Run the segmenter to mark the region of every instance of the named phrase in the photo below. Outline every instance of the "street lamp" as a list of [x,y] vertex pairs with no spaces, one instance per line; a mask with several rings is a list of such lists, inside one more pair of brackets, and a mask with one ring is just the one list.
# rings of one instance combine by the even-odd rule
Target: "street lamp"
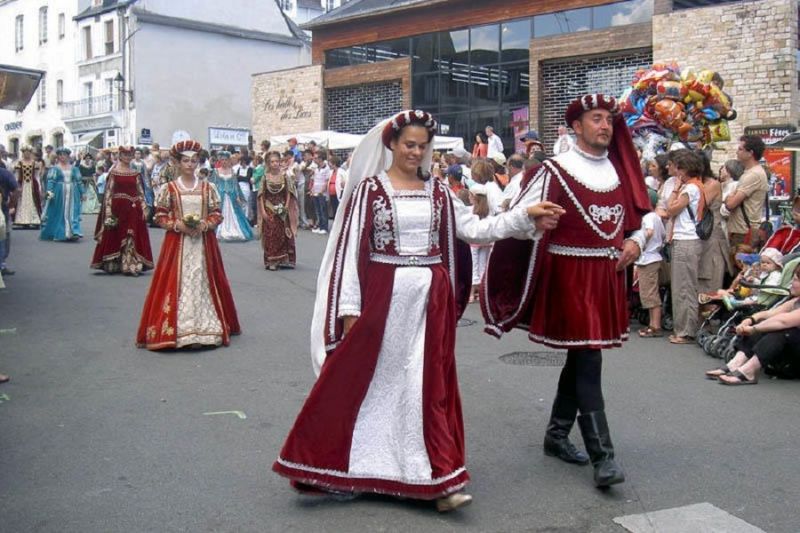
[[[116,86],[118,91],[121,95],[129,94],[131,99],[133,98],[133,91],[125,90],[125,79],[119,71],[113,81]],[[120,107],[124,109],[122,103],[127,103],[127,99],[121,99]]]

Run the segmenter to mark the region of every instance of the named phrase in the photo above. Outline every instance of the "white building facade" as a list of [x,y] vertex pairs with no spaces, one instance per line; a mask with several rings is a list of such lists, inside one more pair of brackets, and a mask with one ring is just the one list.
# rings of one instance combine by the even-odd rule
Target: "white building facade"
[[64,102],[77,98],[77,71],[75,53],[76,28],[72,19],[79,11],[79,0],[42,1],[22,0],[0,0],[0,63],[46,71],[33,99],[23,112],[0,111],[0,142],[6,146],[10,153],[17,154],[21,145],[44,146],[49,144],[57,147],[71,142],[72,138],[62,118],[60,106]]
[[[310,63],[310,47],[305,35],[283,16],[277,3],[254,0],[25,0],[0,0],[1,49],[11,51],[9,63],[47,71],[41,90],[46,103],[43,109],[38,109],[38,94],[23,113],[4,112],[0,117],[0,141],[14,146],[14,142],[37,144],[61,144],[80,149],[88,147],[96,149],[123,144],[170,144],[175,131],[184,130],[204,144],[208,143],[208,127],[249,128],[251,73],[289,68]],[[55,40],[60,13],[54,11],[72,5],[72,10],[64,13],[65,34],[58,46],[38,45],[36,20],[40,9],[46,7],[52,20],[49,40]],[[17,51],[14,28],[17,12],[23,16],[22,49]]]

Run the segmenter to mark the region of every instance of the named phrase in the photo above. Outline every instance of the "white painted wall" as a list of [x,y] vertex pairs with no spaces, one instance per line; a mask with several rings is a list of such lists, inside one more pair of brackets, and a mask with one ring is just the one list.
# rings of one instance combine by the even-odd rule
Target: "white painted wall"
[[139,0],[136,4],[137,8],[168,16],[237,27],[288,36],[291,34],[274,0],[235,0],[213,1],[181,0]]
[[151,24],[140,23],[132,38],[132,77],[136,108],[130,117],[135,133],[144,127],[151,130],[154,141],[168,146],[174,130],[186,130],[204,145],[208,144],[207,127],[212,126],[250,127],[250,93],[252,73],[282,69],[298,66],[303,53],[299,47]]
[[[32,133],[41,133],[44,145],[52,143],[52,135],[57,131],[65,131],[65,144],[70,144],[72,139],[62,120],[56,97],[57,80],[63,80],[63,101],[79,99],[75,50],[76,27],[72,19],[78,12],[78,0],[6,0],[0,2],[0,63],[42,70],[46,71],[46,107],[40,111],[37,107],[38,90],[26,109],[21,114],[11,111],[0,111],[0,143],[8,145],[9,137],[19,137],[22,145],[26,143]],[[39,45],[39,9],[43,6],[48,6],[47,42]],[[19,14],[23,15],[23,50],[15,52],[15,19]],[[65,15],[65,36],[59,39],[58,16],[61,12]],[[22,130],[6,132],[5,124],[22,120]]]

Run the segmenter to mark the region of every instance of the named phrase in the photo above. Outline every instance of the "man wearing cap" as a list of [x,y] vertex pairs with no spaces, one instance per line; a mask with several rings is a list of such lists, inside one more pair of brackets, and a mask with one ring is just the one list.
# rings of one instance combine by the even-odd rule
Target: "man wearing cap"
[[471,172],[470,168],[468,164],[472,155],[468,151],[461,147],[457,147],[451,152],[456,159],[456,163],[461,167],[464,180],[472,180]]
[[[555,228],[534,241],[506,240],[496,243],[490,257],[481,298],[487,332],[498,337],[514,328],[526,329],[531,341],[567,351],[567,361],[562,371],[544,442],[544,453],[571,463],[594,465],[594,481],[598,488],[624,482],[624,474],[614,459],[614,451],[606,419],[601,383],[602,350],[619,346],[628,338],[628,323],[625,269],[638,257],[643,246],[641,235],[632,233],[639,229],[642,215],[649,211],[649,201],[633,143],[613,98],[598,94],[584,96],[572,102],[566,112],[566,121],[576,132],[576,147],[526,172],[519,194],[511,206],[548,200],[561,205],[566,211]],[[577,417],[588,455],[577,450],[567,437]]]
[[494,133],[494,129],[491,125],[485,127],[485,133],[488,139],[487,157],[491,159],[494,154],[502,154],[504,149],[503,143],[499,136]]

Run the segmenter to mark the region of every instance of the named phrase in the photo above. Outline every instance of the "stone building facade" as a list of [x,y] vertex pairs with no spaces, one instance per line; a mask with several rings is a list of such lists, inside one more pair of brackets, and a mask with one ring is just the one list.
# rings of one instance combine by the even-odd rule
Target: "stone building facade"
[[312,65],[297,68],[254,74],[252,78],[251,109],[252,135],[256,143],[275,135],[317,131],[324,128],[324,120],[323,65]]
[[[800,117],[800,95],[798,91],[798,2],[794,0],[762,0],[741,2],[654,16],[652,23],[653,56],[656,61],[678,60],[682,66],[716,69],[725,78],[725,90],[732,98],[739,117],[730,123],[731,137],[735,140],[745,133],[743,128],[779,124],[797,124]],[[735,156],[736,142],[720,145],[723,150],[714,155],[717,160]]]

